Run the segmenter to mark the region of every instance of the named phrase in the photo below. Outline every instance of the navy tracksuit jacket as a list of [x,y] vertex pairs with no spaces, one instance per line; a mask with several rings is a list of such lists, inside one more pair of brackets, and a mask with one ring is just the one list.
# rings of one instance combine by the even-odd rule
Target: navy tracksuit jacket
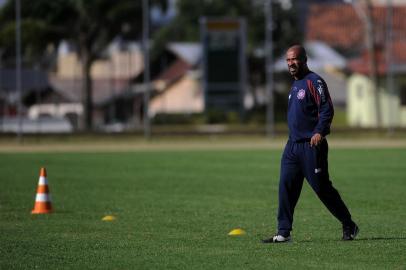
[[313,72],[309,72],[304,78],[294,81],[289,95],[288,112],[289,139],[283,153],[281,163],[281,171],[279,189],[278,233],[284,236],[289,236],[292,226],[294,209],[300,195],[304,178],[306,178],[309,183],[320,199],[328,209],[344,226],[352,223],[351,216],[347,208],[336,189],[333,187],[328,175],[328,145],[325,139],[317,146],[310,147],[310,139],[315,133],[319,133],[324,137],[330,133],[330,127],[334,113],[333,107],[326,83],[320,76]]

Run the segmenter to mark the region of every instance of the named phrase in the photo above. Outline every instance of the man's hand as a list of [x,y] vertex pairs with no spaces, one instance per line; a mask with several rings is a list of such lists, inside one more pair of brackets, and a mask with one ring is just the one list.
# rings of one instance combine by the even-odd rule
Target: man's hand
[[312,137],[310,141],[310,145],[311,147],[315,146],[318,146],[321,142],[323,139],[322,135],[318,133],[315,133]]

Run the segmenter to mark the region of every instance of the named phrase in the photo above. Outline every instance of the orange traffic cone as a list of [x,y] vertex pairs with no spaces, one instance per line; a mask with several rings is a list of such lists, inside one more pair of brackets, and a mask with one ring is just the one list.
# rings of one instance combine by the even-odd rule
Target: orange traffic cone
[[46,170],[45,168],[41,168],[39,180],[35,202],[34,208],[31,212],[31,214],[42,214],[49,213],[52,211],[51,200],[49,192],[47,177]]

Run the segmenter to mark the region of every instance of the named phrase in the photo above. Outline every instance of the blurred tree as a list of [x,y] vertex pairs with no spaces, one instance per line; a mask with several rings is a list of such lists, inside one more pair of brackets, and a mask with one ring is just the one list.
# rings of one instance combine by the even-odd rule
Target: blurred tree
[[[245,17],[247,24],[248,54],[253,54],[263,50],[265,38],[265,11],[265,2],[270,0],[255,0],[251,1],[241,0],[225,0],[221,1],[203,0],[178,0],[178,14],[167,27],[163,27],[155,34],[154,39],[155,52],[164,47],[166,42],[171,41],[200,41],[199,17],[207,17],[220,18],[225,17],[232,18]],[[302,41],[303,35],[298,24],[297,10],[297,6],[293,6],[286,10],[278,0],[273,1],[273,14],[274,28],[273,32],[274,46],[274,55],[280,55],[291,43],[297,43]]]
[[[84,126],[85,130],[91,130],[93,125],[92,116],[93,107],[92,96],[92,82],[90,73],[91,67],[95,60],[99,58],[107,46],[114,38],[119,36],[135,38],[141,36],[142,26],[142,1],[126,0],[115,1],[109,0],[21,0],[22,33],[23,55],[27,57],[42,55],[47,47],[52,43],[55,47],[62,39],[71,42],[77,49],[81,62],[84,82],[83,87]],[[0,11],[0,47],[4,49],[5,55],[14,55],[15,7],[15,0],[9,0]],[[162,0],[151,0],[153,4],[165,5],[166,1]]]

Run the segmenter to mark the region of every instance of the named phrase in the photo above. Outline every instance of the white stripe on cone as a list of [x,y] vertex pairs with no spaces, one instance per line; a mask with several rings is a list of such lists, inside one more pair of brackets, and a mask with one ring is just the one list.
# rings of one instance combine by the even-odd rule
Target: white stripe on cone
[[51,201],[51,197],[50,194],[44,193],[37,193],[36,196],[36,200],[34,201],[39,202],[49,202]]
[[46,177],[40,176],[39,181],[39,183],[37,184],[42,185],[48,185],[48,182]]

